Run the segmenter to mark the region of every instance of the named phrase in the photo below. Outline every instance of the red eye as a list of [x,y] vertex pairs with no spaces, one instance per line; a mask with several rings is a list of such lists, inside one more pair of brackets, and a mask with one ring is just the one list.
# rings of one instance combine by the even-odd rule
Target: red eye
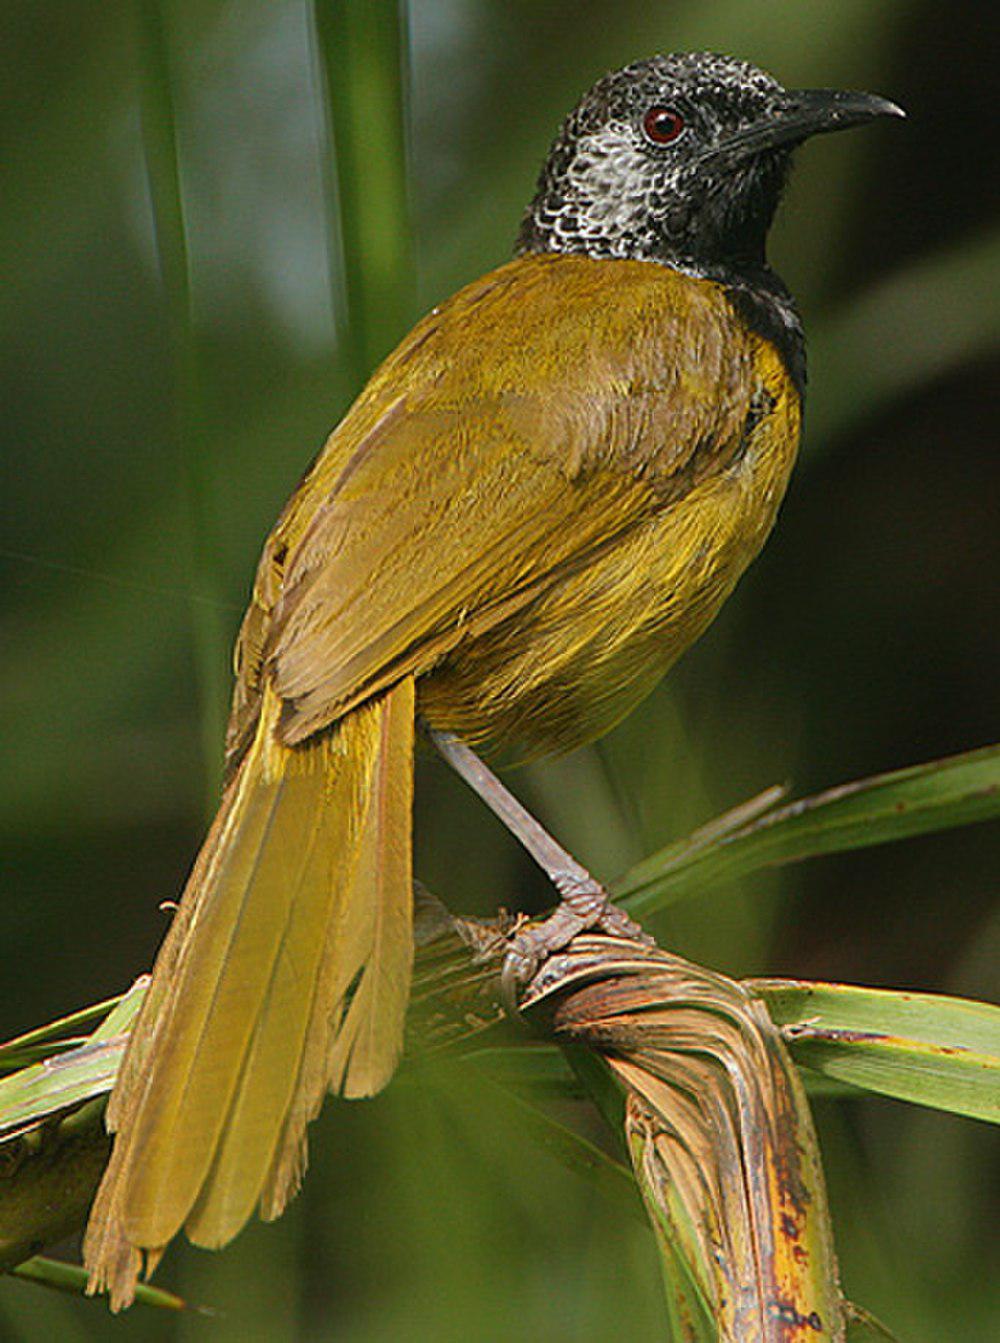
[[680,136],[684,129],[684,118],[675,110],[661,106],[654,106],[645,113],[642,124],[644,133],[650,142],[659,145],[669,144]]

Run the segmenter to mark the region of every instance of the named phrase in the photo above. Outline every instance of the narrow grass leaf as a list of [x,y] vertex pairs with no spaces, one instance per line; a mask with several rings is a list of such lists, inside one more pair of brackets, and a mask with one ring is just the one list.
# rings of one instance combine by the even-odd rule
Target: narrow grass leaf
[[[105,1019],[83,1043],[62,1051],[50,1052],[51,1056],[21,1068],[0,1079],[0,1143],[11,1139],[65,1111],[107,1094],[113,1085],[129,1031],[137,1013],[148,981],[142,977],[127,993],[117,1000]],[[96,1010],[85,1009],[77,1019]]]
[[633,916],[648,917],[676,900],[734,882],[755,871],[827,853],[858,849],[1000,816],[1000,744],[947,759],[931,762],[838,787],[770,811],[741,827],[718,836],[708,827],[686,841],[669,846],[634,867],[614,884],[614,892]]
[[748,986],[764,1000],[774,1021],[781,1026],[796,1062],[834,1081],[957,1114],[1000,1123],[1000,1006],[939,995],[792,980],[748,980]]
[[122,994],[75,1012],[37,1028],[0,1045],[0,1074],[5,1074],[84,1043],[87,1038],[81,1028],[105,1017],[122,1000]]
[[[76,1295],[84,1295],[88,1275],[82,1266],[51,1259],[43,1256],[36,1256],[9,1270],[12,1276],[52,1289]],[[136,1303],[158,1308],[179,1311],[187,1308],[186,1301],[171,1292],[145,1284],[140,1284],[136,1291]]]

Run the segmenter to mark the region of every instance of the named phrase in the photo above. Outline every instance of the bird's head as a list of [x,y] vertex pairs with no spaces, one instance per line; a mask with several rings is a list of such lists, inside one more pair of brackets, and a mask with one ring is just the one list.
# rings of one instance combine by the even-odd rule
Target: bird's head
[[540,174],[537,192],[523,219],[517,250],[575,252],[594,256],[666,261],[696,271],[762,266],[766,235],[778,203],[794,148],[815,134],[847,128],[885,116],[905,115],[893,103],[871,94],[825,90],[786,90],[767,73],[745,62],[708,52],[655,56],[603,77],[585,96],[563,124]]

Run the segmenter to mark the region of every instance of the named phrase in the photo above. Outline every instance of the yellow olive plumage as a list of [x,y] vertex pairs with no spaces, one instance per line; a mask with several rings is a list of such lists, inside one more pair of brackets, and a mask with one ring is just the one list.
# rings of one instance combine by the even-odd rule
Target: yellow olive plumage
[[409,673],[418,676],[418,706],[430,723],[476,741],[513,736],[535,748],[569,748],[606,730],[700,633],[766,537],[785,486],[798,439],[799,399],[775,349],[740,323],[718,285],[646,263],[553,254],[521,258],[473,283],[424,319],[381,367],[324,448],[266,545],[236,658],[240,680],[231,738],[234,756],[252,732],[261,680],[270,679],[284,704],[279,736],[296,744]]
[[[115,1143],[84,1243],[92,1289],[110,1288],[114,1307],[130,1301],[143,1260],[149,1271],[180,1229],[206,1247],[226,1243],[254,1211],[276,1217],[303,1178],[306,1128],[328,1091],[369,1096],[387,1083],[401,1052],[413,956],[411,807],[416,722],[471,743],[515,742],[521,751],[563,750],[602,734],[640,699],[710,622],[771,529],[798,449],[803,379],[802,333],[789,295],[764,262],[764,241],[794,142],[898,109],[867,95],[789,93],[764,73],[726,57],[658,57],[605,77],[568,119],[544,167],[515,260],[467,286],[420,321],[371,378],[295,491],[266,544],[237,644],[225,792],[160,953],[107,1113]],[[669,111],[669,144],[659,133]]]

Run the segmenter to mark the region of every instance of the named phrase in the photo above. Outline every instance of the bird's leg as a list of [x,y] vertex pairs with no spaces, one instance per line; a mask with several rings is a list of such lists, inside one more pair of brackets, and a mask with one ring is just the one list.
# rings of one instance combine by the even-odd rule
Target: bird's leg
[[565,946],[580,931],[597,928],[612,935],[647,941],[647,935],[624,911],[613,904],[606,889],[556,841],[468,746],[451,734],[425,727],[425,731],[440,754],[487,804],[545,872],[558,891],[562,901],[548,918],[515,934],[508,953],[504,977],[509,986],[512,978],[525,983],[545,958]]

